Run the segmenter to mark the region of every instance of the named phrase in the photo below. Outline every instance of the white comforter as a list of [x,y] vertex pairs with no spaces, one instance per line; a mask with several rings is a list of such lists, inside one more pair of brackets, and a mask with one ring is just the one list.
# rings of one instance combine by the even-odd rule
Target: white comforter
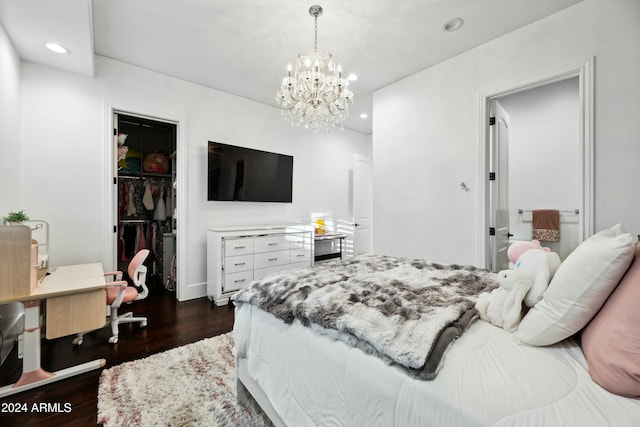
[[640,401],[614,395],[601,388],[590,379],[582,351],[574,341],[568,340],[553,346],[538,348],[517,344],[508,332],[482,321],[476,321],[450,349],[439,375],[432,381],[414,380],[399,370],[388,366],[380,359],[366,354],[343,343],[320,336],[297,322],[289,325],[252,305],[238,303],[234,329],[237,357],[247,359],[249,374],[267,394],[273,407],[288,426],[528,426],[606,426],[619,427],[640,425]]

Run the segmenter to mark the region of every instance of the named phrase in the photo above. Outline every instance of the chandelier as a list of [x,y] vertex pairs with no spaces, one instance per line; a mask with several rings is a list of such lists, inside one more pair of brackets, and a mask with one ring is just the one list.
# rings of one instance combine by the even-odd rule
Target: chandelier
[[353,93],[348,89],[349,81],[342,77],[342,69],[340,65],[336,65],[330,53],[317,52],[317,19],[323,12],[322,6],[314,5],[309,9],[309,14],[314,17],[315,37],[313,52],[306,54],[298,54],[294,67],[289,63],[287,67],[287,76],[283,78],[281,87],[276,96],[276,100],[282,107],[282,114],[291,125],[304,126],[312,131],[327,130],[338,125],[342,128],[342,123],[349,115],[349,104],[353,104]]

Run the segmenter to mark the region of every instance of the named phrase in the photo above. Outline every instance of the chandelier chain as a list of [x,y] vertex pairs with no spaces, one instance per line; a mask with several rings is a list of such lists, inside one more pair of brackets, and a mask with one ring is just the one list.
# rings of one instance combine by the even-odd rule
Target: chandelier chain
[[318,23],[317,25],[318,18],[316,15],[314,18],[314,28],[315,32],[314,45],[314,52],[317,52],[317,48],[318,32]]

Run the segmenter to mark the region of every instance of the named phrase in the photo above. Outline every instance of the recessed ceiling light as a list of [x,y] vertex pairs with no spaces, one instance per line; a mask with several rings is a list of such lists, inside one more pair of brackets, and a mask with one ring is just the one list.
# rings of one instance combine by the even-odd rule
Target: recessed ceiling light
[[62,54],[66,54],[70,53],[70,50],[63,46],[57,43],[51,42],[49,42],[44,45],[48,48],[48,49],[54,52]]
[[461,18],[454,18],[445,23],[443,27],[443,30],[448,32],[452,32],[457,30],[461,28],[464,24],[464,20]]
[[358,79],[358,76],[356,74],[352,73],[348,76],[348,80],[350,81],[354,81]]
[[368,117],[368,114],[366,113],[362,113],[361,115],[360,113],[360,118],[364,119]]

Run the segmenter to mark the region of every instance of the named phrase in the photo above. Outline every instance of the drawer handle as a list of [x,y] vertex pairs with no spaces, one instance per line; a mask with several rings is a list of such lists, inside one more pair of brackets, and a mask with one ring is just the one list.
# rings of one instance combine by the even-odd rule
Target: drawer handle
[[279,244],[277,243],[268,243],[268,246],[276,246]]
[[268,261],[276,261],[279,259],[277,258],[269,258]]
[[234,283],[241,283],[245,281],[247,279],[238,279],[234,280]]
[[304,257],[307,255],[303,254],[299,254],[295,256],[299,257]]
[[245,249],[245,246],[235,246],[234,249]]
[[242,266],[246,264],[247,263],[243,262],[241,263],[236,263],[233,265],[238,266]]

